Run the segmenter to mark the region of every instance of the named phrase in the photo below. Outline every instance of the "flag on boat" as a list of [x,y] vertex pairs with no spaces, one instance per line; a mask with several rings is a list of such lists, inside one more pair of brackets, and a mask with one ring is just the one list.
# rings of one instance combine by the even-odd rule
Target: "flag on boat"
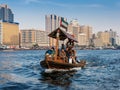
[[63,19],[65,18],[61,18],[60,23],[60,27],[61,27],[65,29],[66,29],[67,32],[68,22]]

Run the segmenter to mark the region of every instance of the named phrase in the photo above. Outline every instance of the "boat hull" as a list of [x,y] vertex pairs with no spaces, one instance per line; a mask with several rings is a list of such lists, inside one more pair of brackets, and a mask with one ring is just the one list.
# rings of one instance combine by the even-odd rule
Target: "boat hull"
[[83,60],[76,64],[71,64],[66,62],[66,63],[57,62],[53,60],[48,61],[44,60],[40,62],[40,63],[43,68],[50,69],[68,69],[80,67],[83,68],[85,66],[86,62],[84,61]]

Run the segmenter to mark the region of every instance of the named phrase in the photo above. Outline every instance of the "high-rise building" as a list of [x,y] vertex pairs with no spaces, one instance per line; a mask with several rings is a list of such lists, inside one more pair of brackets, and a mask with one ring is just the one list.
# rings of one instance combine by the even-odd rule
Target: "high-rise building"
[[[45,28],[46,32],[50,32],[58,28],[59,26],[60,28],[60,23],[61,19],[65,19],[63,20],[66,21],[68,20],[64,18],[59,16],[53,15],[46,15],[45,18]],[[51,38],[50,37],[49,44],[50,42],[50,46],[55,46],[55,40]]]
[[[45,18],[45,23],[46,27],[45,28],[47,32],[50,32],[58,28],[59,26],[60,28],[60,24],[61,18],[64,18],[59,16],[53,15],[46,15]],[[65,20],[66,20],[66,19],[65,18]]]
[[90,40],[92,37],[92,27],[83,25],[84,26],[80,26],[79,34],[80,33],[85,33],[86,35],[86,41],[87,43],[85,44],[90,45]]
[[82,33],[78,34],[78,45],[81,46],[86,46],[86,42],[87,44],[86,39],[86,34],[85,33]]
[[12,11],[8,6],[3,4],[4,5],[0,5],[0,20],[2,20],[4,22],[14,22],[14,15]]
[[80,33],[84,33],[88,36],[86,37],[88,40],[92,38],[92,27],[83,25],[84,26],[80,26]]
[[117,43],[115,43],[116,41],[115,40],[117,35],[116,32],[111,29],[110,30],[109,32],[110,36],[110,41],[112,46],[113,46]]
[[94,47],[99,47],[97,48],[102,47],[103,47],[103,44],[101,39],[99,38],[95,38],[94,40],[93,38]]
[[120,36],[116,36],[116,45],[120,46]]
[[68,26],[68,33],[73,34],[77,41],[78,39],[79,31],[80,27],[79,22],[75,19],[76,20],[72,20]]
[[97,34],[99,39],[103,42],[101,42],[102,44],[102,46],[107,46],[111,45],[109,38],[110,40],[110,33],[107,31],[103,32],[98,32],[98,34]]
[[5,4],[1,4],[3,5],[0,5],[0,44],[1,46],[5,45],[9,48],[17,48],[18,45],[19,47],[19,23],[14,22],[14,14],[13,14],[11,9]]

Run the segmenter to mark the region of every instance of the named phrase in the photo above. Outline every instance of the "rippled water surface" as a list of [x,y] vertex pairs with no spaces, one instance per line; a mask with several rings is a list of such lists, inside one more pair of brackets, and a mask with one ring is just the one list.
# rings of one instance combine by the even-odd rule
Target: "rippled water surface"
[[60,72],[44,73],[43,70],[40,65],[40,61],[44,59],[44,56],[45,50],[26,50],[24,51],[0,51],[0,90],[49,90],[47,89],[52,90],[120,90],[120,50],[78,50],[77,53],[78,59],[83,59],[87,61],[87,64],[85,68],[77,71],[66,71]]

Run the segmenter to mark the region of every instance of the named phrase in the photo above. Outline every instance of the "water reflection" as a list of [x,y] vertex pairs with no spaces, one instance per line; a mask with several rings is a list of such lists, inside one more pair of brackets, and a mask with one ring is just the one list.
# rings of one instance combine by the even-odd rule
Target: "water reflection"
[[44,72],[41,73],[42,77],[42,79],[41,80],[46,83],[55,85],[60,86],[66,87],[70,85],[72,83],[72,79],[73,75],[77,72],[74,70],[70,71],[54,71],[50,73]]

